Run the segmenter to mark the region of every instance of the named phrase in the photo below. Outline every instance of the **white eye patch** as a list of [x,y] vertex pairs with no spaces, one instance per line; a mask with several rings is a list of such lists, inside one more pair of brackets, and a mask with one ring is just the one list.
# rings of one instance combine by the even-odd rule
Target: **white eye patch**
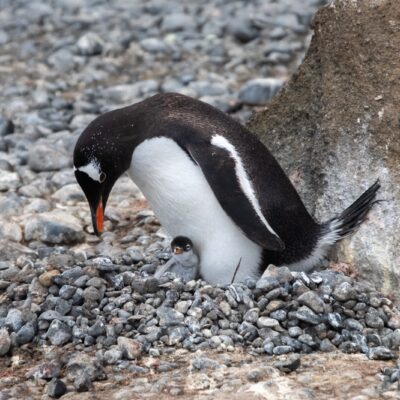
[[87,165],[79,167],[80,168],[74,168],[79,171],[86,173],[91,179],[98,182],[102,182],[101,177],[102,173],[99,165],[95,160],[91,160]]

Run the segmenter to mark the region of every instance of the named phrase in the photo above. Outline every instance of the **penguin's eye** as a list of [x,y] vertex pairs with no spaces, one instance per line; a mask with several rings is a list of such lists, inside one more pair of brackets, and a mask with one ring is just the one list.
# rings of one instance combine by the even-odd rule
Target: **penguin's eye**
[[191,250],[191,247],[188,243],[185,248],[187,252],[188,251]]
[[100,183],[103,183],[104,182],[106,178],[106,174],[103,172],[101,172],[100,174],[99,181],[100,179]]

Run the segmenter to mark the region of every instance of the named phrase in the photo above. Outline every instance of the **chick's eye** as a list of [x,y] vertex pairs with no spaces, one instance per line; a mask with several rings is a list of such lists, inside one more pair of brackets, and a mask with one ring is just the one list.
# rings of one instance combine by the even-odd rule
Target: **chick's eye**
[[191,250],[191,246],[190,245],[186,245],[186,251],[187,251]]
[[101,172],[100,174],[99,181],[100,179],[100,183],[103,183],[104,182],[106,178],[106,174],[103,172]]

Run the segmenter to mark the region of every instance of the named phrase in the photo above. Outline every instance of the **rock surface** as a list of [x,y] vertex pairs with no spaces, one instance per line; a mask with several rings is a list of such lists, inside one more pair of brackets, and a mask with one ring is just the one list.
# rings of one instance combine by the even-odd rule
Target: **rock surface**
[[374,283],[386,293],[399,297],[400,271],[399,235],[393,234],[400,231],[400,210],[396,205],[400,200],[400,154],[398,146],[398,106],[400,102],[400,83],[397,78],[400,70],[400,55],[395,50],[400,40],[400,33],[393,21],[400,19],[400,10],[396,2],[384,0],[378,2],[337,0],[319,11],[313,21],[314,36],[304,61],[296,74],[266,109],[255,115],[249,125],[250,129],[257,133],[277,158],[297,187],[309,210],[321,221],[325,221],[342,211],[379,177],[382,185],[378,198],[386,200],[376,205],[370,214],[368,222],[362,225],[358,232],[336,246],[335,257],[340,261],[354,264],[361,276]]

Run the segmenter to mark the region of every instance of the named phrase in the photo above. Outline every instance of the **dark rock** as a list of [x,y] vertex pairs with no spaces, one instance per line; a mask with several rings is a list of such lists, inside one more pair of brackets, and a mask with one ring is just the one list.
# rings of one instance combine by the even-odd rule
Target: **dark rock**
[[373,347],[368,349],[368,353],[367,354],[369,359],[378,360],[386,360],[395,359],[396,355],[391,351],[387,348],[383,346],[379,346],[377,347]]
[[283,372],[289,373],[294,371],[299,368],[300,364],[300,356],[296,354],[293,354],[282,360],[276,361],[278,362],[273,363],[273,366]]
[[12,120],[0,116],[0,137],[10,134],[14,132],[14,125],[12,121]]
[[49,382],[47,390],[48,397],[49,396],[53,398],[59,398],[64,395],[67,391],[67,388],[65,384],[62,380],[55,378],[54,378]]
[[18,330],[16,337],[16,340],[18,345],[22,345],[30,342],[34,339],[35,335],[37,332],[37,325],[36,323],[28,322]]

